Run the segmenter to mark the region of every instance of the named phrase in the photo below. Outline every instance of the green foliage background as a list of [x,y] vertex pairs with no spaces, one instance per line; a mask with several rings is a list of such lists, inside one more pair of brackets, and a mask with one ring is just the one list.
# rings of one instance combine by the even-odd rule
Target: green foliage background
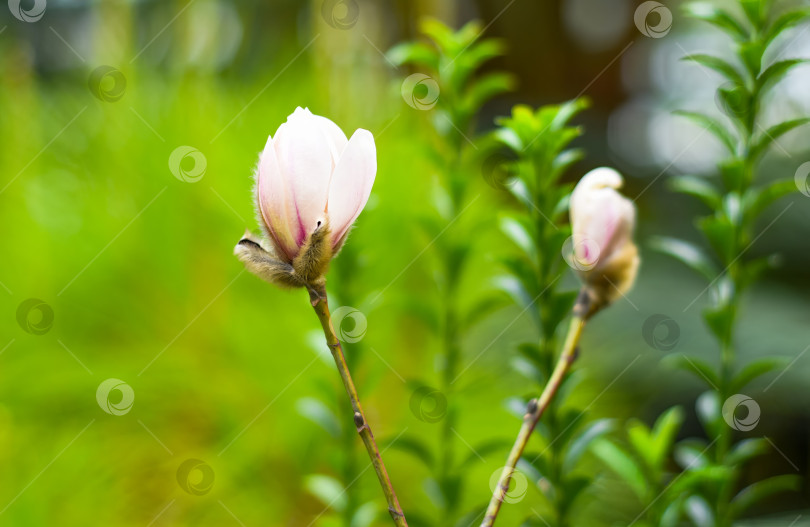
[[[308,525],[326,509],[304,486],[309,473],[327,472],[343,448],[297,410],[298,399],[340,393],[334,366],[324,359],[316,321],[302,291],[280,291],[246,273],[230,252],[245,228],[254,229],[250,175],[267,137],[299,104],[333,119],[348,133],[361,126],[376,135],[379,168],[373,195],[349,241],[358,267],[331,272],[354,274],[349,295],[369,320],[355,377],[367,415],[383,445],[403,431],[435,439],[435,426],[410,411],[411,379],[424,378],[440,345],[430,327],[430,311],[441,303],[432,276],[438,262],[422,223],[434,213],[431,188],[436,177],[424,113],[406,105],[398,92],[405,70],[395,71],[378,52],[396,42],[373,17],[395,8],[406,35],[423,8],[362,4],[360,24],[347,31],[325,25],[318,3],[233,4],[243,26],[242,43],[229,63],[218,67],[213,60],[233,35],[218,16],[217,3],[101,4],[88,8],[52,5],[40,23],[25,24],[0,11],[0,137],[0,283],[0,525]],[[664,232],[694,236],[688,221],[698,207],[655,183],[638,203],[643,267],[634,293],[596,319],[585,334],[579,368],[585,377],[571,398],[598,417],[639,417],[650,425],[661,410],[679,402],[686,406],[684,437],[701,434],[691,405],[701,386],[688,376],[658,366],[667,353],[716,354],[698,308],[682,311],[705,285],[678,265],[644,248],[649,235]],[[753,465],[751,474],[808,473],[807,373],[808,251],[810,208],[798,193],[790,210],[752,252],[781,251],[786,257],[782,272],[766,276],[743,305],[739,353],[742,358],[777,354],[799,359],[766,393],[767,378],[754,394],[764,414],[756,433],[768,435],[781,449]],[[464,372],[458,392],[458,436],[471,446],[492,438],[511,440],[520,424],[503,406],[507,397],[532,393],[533,387],[509,368],[516,344],[533,338],[531,321],[514,306],[496,311],[463,338]],[[471,241],[474,248],[459,300],[471,302],[504,269],[497,263],[507,244],[497,229],[498,211],[518,206],[476,172],[469,174],[476,199],[461,221],[484,225]],[[585,525],[608,525],[631,518],[635,505],[630,491],[605,474],[582,504]],[[428,472],[394,447],[383,453],[405,511],[433,514],[420,485]],[[511,49],[508,65],[524,86],[537,86],[537,78],[563,75],[548,64],[538,72],[533,57],[568,53],[520,46],[508,36],[522,27],[517,13],[493,27]],[[589,95],[597,106],[583,115],[585,159],[573,173],[606,163],[604,115],[620,99],[597,85]],[[490,476],[503,465],[504,449],[479,457],[468,451],[464,506],[468,509],[488,500]],[[572,82],[568,88],[517,92],[489,104],[480,125],[485,130],[517,100],[547,103],[573,98],[585,83]],[[105,414],[95,400],[96,387],[107,378],[121,378],[135,390],[134,407],[123,417]],[[127,79],[126,94],[117,102],[101,102],[88,88],[88,74],[102,63],[116,66]],[[206,173],[196,184],[180,181],[169,172],[168,156],[179,145],[192,145],[206,155]],[[653,350],[641,335],[645,319],[659,312],[675,318],[681,331],[676,350]],[[177,481],[178,466],[190,457],[206,461],[216,474],[212,489],[201,497],[184,492]],[[54,310],[54,326],[44,335],[27,334],[15,319],[18,306],[28,298],[40,298]],[[524,501],[504,508],[500,522],[510,526],[543,507],[537,490],[530,489]],[[806,504],[804,491],[768,502],[757,513],[802,509]],[[658,171],[639,169],[628,173],[628,195],[640,194]],[[363,501],[382,501],[370,469],[354,484]],[[791,175],[798,164],[796,158],[765,160],[774,177]],[[331,511],[318,519],[318,525],[339,524]],[[590,458],[584,470],[604,472],[598,461]],[[57,32],[73,45],[81,61],[57,39]],[[567,288],[575,288],[575,276],[566,274]],[[592,78],[609,57],[593,64]]]

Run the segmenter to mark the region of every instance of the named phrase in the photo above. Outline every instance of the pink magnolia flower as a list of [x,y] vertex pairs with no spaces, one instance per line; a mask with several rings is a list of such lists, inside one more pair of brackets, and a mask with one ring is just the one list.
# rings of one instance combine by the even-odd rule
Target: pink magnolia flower
[[570,203],[570,219],[573,233],[574,265],[580,272],[584,280],[604,303],[612,301],[618,293],[622,293],[630,288],[634,282],[639,262],[637,249],[632,239],[635,224],[636,210],[632,202],[617,191],[623,184],[622,176],[612,168],[600,167],[589,172],[579,182],[572,193]]
[[349,140],[337,125],[327,118],[315,115],[308,110],[298,107],[276,131],[275,137],[270,136],[261,155],[256,175],[256,198],[261,222],[275,249],[276,257],[285,262],[292,263],[315,231],[328,224],[332,254],[336,253],[344,242],[352,225],[366,204],[376,175],[376,149],[372,134],[368,130],[357,129]]

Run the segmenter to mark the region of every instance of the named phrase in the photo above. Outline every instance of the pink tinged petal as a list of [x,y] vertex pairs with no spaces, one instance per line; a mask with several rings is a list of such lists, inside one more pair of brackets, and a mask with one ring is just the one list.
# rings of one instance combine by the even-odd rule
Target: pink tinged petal
[[330,225],[334,234],[333,238],[335,247],[339,246],[343,238],[362,210],[367,202],[375,179],[377,167],[376,150],[372,134],[368,130],[358,129],[352,136],[343,152],[332,176],[329,190],[328,209]]
[[256,195],[260,212],[275,247],[280,252],[279,256],[290,261],[297,255],[299,245],[295,242],[293,233],[300,229],[295,212],[295,206],[290,191],[285,182],[277,161],[273,138],[269,137],[264,150],[261,155],[257,172]]
[[307,110],[298,108],[278,130],[274,144],[279,166],[285,181],[292,194],[299,229],[292,234],[298,246],[302,245],[307,237],[325,218],[325,212],[332,169],[332,161],[330,142],[323,131],[320,121]]

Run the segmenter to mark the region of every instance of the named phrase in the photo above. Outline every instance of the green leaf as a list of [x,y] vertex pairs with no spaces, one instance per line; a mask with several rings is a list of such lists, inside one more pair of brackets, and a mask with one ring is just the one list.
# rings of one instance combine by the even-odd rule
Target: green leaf
[[749,155],[755,159],[762,155],[770,144],[774,142],[783,135],[796,128],[805,124],[810,123],[810,118],[801,118],[784,122],[773,126],[764,131],[758,141],[750,149]]
[[654,469],[655,461],[653,457],[654,443],[649,429],[644,423],[637,419],[630,419],[627,424],[627,432],[628,438],[635,451],[644,462],[649,469]]
[[704,467],[709,466],[709,460],[707,454],[707,445],[702,440],[685,440],[678,443],[674,448],[674,458],[685,471],[690,471]]
[[793,491],[798,490],[801,482],[801,477],[797,475],[780,475],[758,481],[742,489],[731,501],[732,513],[733,517],[738,517],[750,507],[760,501],[774,494],[786,491]]
[[745,366],[733,379],[731,383],[730,392],[737,393],[755,379],[773,370],[786,366],[788,360],[783,357],[768,357],[756,360]]
[[688,242],[669,237],[655,236],[648,241],[648,246],[654,250],[670,256],[680,261],[710,280],[714,280],[720,272],[708,256],[698,247]]
[[709,328],[718,340],[722,343],[729,343],[731,336],[731,329],[736,316],[736,308],[734,304],[724,303],[718,306],[705,309],[703,313],[704,318]]
[[370,501],[365,503],[356,509],[351,519],[350,527],[372,527],[379,515],[380,509],[377,503],[373,501]]
[[810,9],[802,9],[798,10],[792,11],[783,14],[773,21],[768,28],[763,39],[764,46],[766,47],[777,37],[786,30],[798,24],[808,17],[810,16]]
[[347,499],[344,487],[342,483],[336,479],[330,476],[319,474],[307,476],[304,481],[304,486],[309,492],[320,500],[326,506],[336,511],[341,512],[346,509]]
[[752,438],[745,439],[735,444],[725,459],[724,462],[730,466],[739,466],[751,459],[767,452],[770,446],[764,438]]
[[435,49],[423,42],[405,42],[393,46],[386,54],[386,58],[392,63],[398,66],[408,64],[412,64],[424,67],[434,71],[438,69],[438,55]]
[[700,395],[696,402],[696,410],[698,417],[704,428],[708,433],[710,437],[715,438],[721,434],[723,426],[726,426],[722,416],[721,405],[717,392],[713,391],[707,391]]
[[409,436],[403,435],[389,445],[390,448],[393,448],[410,454],[423,463],[427,468],[432,470],[435,466],[434,459],[429,447],[420,439],[414,436]]
[[757,79],[757,89],[761,91],[769,85],[775,84],[780,80],[795,66],[803,63],[807,63],[810,59],[790,59],[777,62],[772,64],[764,71],[760,75]]
[[462,108],[470,112],[474,112],[481,108],[483,104],[497,95],[514,89],[515,85],[515,79],[511,74],[499,72],[490,73],[474,81],[464,95],[461,102]]
[[605,418],[594,421],[591,423],[578,434],[569,444],[563,460],[563,471],[568,472],[572,471],[583,454],[586,452],[593,441],[614,429],[614,420]]
[[536,262],[537,258],[536,242],[534,236],[530,230],[530,226],[524,218],[519,219],[509,216],[503,216],[499,223],[500,230],[516,245],[520,248],[524,255],[534,262]]
[[745,179],[745,171],[744,160],[737,158],[733,158],[721,162],[719,166],[724,185],[730,190],[734,191],[738,191],[741,189]]
[[695,357],[690,357],[678,354],[679,355],[670,355],[663,360],[667,366],[674,367],[696,375],[703,381],[709,384],[710,387],[715,388],[719,385],[719,378],[713,367],[708,363],[702,359]]
[[746,86],[746,81],[736,68],[723,59],[715,56],[704,54],[692,54],[684,57],[680,60],[691,61],[711,69],[717,72],[737,86]]
[[722,201],[722,197],[719,191],[710,183],[705,178],[693,176],[678,176],[669,179],[669,186],[671,190],[693,196],[698,198],[706,204],[710,209],[717,209],[721,207]]
[[755,28],[760,28],[764,20],[765,13],[763,0],[740,0],[740,3],[747,18]]
[[504,456],[513,443],[512,439],[491,439],[471,446],[471,452],[461,463],[458,467],[458,471],[463,473],[468,469],[473,467],[477,463],[482,463],[481,458],[486,459],[488,455],[498,452],[504,452]]
[[676,110],[673,114],[685,117],[693,121],[699,126],[716,136],[732,155],[736,152],[737,145],[737,141],[733,134],[722,123],[716,119],[698,112],[694,112],[682,110]]
[[765,186],[758,188],[752,188],[744,195],[743,204],[747,219],[751,221],[755,219],[771,204],[781,198],[799,190],[793,178],[774,181]]
[[697,223],[698,228],[702,231],[724,264],[730,263],[736,256],[734,252],[736,248],[735,239],[735,227],[728,217],[718,212],[714,215],[699,219]]
[[694,495],[686,499],[685,506],[686,513],[695,525],[697,527],[715,527],[715,522],[714,515],[711,508],[704,498]]
[[682,408],[678,406],[674,406],[665,411],[656,421],[651,432],[653,448],[651,458],[653,461],[653,467],[656,472],[660,472],[667,457],[684,420],[684,413]]
[[299,414],[320,426],[335,439],[340,436],[341,426],[337,418],[331,409],[319,400],[311,397],[300,398],[296,403],[296,408]]
[[727,12],[712,5],[707,2],[697,2],[684,5],[684,10],[687,15],[704,21],[714,25],[725,32],[738,42],[745,42],[749,37],[748,30],[732,16]]
[[648,486],[642,473],[636,461],[623,449],[609,440],[603,438],[599,438],[594,441],[591,446],[591,451],[606,465],[624,480],[636,494],[640,499],[644,500],[648,494]]

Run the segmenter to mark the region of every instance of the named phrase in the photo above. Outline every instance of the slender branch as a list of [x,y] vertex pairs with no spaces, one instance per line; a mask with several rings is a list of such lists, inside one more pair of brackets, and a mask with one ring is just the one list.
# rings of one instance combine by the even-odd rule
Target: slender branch
[[577,357],[578,343],[588,316],[588,294],[583,292],[575,307],[564,346],[562,352],[550,377],[539,398],[529,401],[520,431],[511,450],[482,522],[480,527],[492,527],[497,517],[504,499],[509,489],[510,482],[516,466],[529,440],[534,429],[560,387],[571,365]]
[[325,337],[350,400],[353,412],[355,427],[365,446],[386,498],[389,512],[396,526],[404,527],[408,525],[391,482],[372,432],[363,412],[356,389],[343,353],[341,344],[336,335],[332,323],[326,295],[325,287],[321,286],[309,289],[311,303],[318,317],[323,329]]

